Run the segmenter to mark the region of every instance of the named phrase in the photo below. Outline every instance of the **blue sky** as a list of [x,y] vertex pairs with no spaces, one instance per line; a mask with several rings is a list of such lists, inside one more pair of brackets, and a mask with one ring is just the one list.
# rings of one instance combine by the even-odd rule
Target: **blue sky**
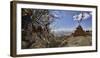
[[59,18],[54,18],[54,22],[50,25],[50,28],[53,30],[57,30],[55,31],[60,30],[58,31],[63,30],[71,31],[76,29],[75,28],[78,26],[78,20],[74,20],[73,16],[77,15],[78,16],[82,13],[86,13],[86,16],[88,14],[90,15],[86,17],[88,18],[83,19],[81,22],[81,26],[82,26],[84,30],[92,29],[92,15],[89,14],[93,12],[89,11],[79,11],[65,10],[50,10],[50,13]]

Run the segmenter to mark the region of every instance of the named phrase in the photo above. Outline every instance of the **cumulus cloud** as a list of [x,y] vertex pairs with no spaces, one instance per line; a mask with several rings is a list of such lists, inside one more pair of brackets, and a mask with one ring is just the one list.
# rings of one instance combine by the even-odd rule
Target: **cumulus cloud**
[[73,19],[76,20],[84,20],[88,19],[91,15],[91,13],[84,12],[84,13],[77,14],[73,16]]
[[82,16],[82,13],[78,14],[77,16],[77,14],[73,16],[73,19],[76,20],[81,20]]

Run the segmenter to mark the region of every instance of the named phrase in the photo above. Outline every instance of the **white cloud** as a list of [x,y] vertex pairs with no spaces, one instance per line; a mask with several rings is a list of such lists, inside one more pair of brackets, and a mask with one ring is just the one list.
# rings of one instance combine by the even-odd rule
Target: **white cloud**
[[91,15],[92,15],[92,12],[88,13]]
[[86,12],[78,14],[77,14],[73,16],[73,19],[76,20],[82,20],[80,19],[84,20],[88,19],[91,15],[91,13],[87,13]]
[[79,19],[78,19],[78,15],[74,15],[73,18],[75,20],[81,20]]
[[83,20],[84,20],[89,18],[90,16],[90,14],[88,13],[83,13],[83,17],[84,15]]

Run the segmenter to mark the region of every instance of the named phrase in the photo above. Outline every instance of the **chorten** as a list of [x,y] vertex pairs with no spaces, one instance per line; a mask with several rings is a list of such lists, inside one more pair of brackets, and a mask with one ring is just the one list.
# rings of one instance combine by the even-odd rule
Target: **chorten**
[[74,33],[71,35],[76,36],[85,36],[86,34],[86,33],[83,29],[81,25],[79,25],[76,29]]

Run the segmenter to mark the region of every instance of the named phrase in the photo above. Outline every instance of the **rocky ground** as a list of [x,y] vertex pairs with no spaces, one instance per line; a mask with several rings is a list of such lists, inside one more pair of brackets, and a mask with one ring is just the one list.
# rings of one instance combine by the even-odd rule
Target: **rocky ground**
[[[72,47],[76,46],[74,47],[79,46],[91,46],[92,44],[92,36],[88,35],[89,36],[79,36],[75,37],[73,36],[61,37],[59,38],[55,37],[55,40],[48,41],[50,42],[48,44],[46,41],[42,40],[37,40],[37,42],[31,44],[29,48],[46,48],[59,47]],[[28,45],[28,44],[23,41],[22,45],[23,43],[23,46]]]
[[67,38],[67,40],[64,40],[61,45],[62,47],[62,45],[65,46],[69,47],[76,46],[91,46],[92,44],[92,37],[90,36],[79,36],[75,37],[71,36],[72,37]]

